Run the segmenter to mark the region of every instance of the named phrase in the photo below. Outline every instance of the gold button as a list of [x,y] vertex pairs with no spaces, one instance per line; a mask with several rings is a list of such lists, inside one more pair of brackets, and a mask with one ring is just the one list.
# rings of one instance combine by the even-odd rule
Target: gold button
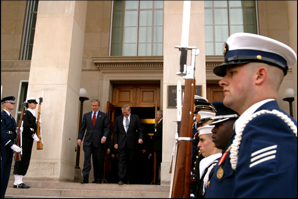
[[257,55],[257,59],[260,60],[262,59],[262,56],[261,55]]
[[195,167],[193,167],[193,170],[195,170]]
[[193,163],[196,164],[196,161]]

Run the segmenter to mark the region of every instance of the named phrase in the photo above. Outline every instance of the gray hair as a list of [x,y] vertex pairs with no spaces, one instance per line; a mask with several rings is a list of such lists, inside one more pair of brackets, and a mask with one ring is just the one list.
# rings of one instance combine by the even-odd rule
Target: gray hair
[[129,108],[128,109],[130,112],[131,108],[129,104],[125,104],[122,106],[122,110],[123,109]]
[[93,102],[97,102],[98,104],[99,105],[100,105],[100,101],[97,99],[92,99],[91,104]]
[[163,111],[162,110],[158,110],[157,113],[159,113],[159,115],[163,116]]

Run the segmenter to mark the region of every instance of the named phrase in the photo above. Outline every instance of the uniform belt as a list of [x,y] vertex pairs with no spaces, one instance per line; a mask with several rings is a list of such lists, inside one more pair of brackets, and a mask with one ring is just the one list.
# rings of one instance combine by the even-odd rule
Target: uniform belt
[[12,131],[8,131],[7,129],[6,133],[9,134],[14,134],[14,132]]

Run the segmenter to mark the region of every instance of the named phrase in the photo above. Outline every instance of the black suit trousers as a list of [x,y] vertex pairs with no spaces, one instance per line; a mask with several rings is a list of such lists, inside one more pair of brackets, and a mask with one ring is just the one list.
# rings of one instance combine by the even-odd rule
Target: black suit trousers
[[88,180],[89,179],[89,175],[91,168],[91,157],[92,155],[92,159],[94,171],[94,180],[97,182],[101,182],[103,178],[104,174],[104,165],[105,149],[102,147],[95,147],[92,145],[90,146],[84,146],[85,159],[84,162],[84,167],[82,171],[84,180]]
[[134,182],[135,180],[135,176],[136,154],[136,150],[134,149],[130,149],[126,147],[127,148],[121,149],[119,149],[119,160],[118,169],[118,173],[120,180],[122,180],[126,179],[131,182]]

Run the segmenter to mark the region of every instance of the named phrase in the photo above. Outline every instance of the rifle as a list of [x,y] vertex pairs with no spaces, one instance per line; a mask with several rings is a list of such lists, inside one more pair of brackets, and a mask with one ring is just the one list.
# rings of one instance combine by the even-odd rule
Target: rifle
[[[17,133],[16,145],[20,147],[22,147],[21,144],[21,139],[20,141],[21,137],[20,139],[21,135],[21,132],[20,127],[21,129],[22,120],[25,108],[26,108],[25,103],[26,105],[25,101],[22,105],[23,106],[22,109],[20,117],[18,124]],[[15,157],[15,161],[21,161],[21,152],[17,153],[16,153]]]
[[36,134],[40,140],[37,142],[37,150],[42,150],[43,148],[42,140],[40,139],[42,139],[40,135],[40,120],[41,108],[41,104],[43,99],[41,96],[39,99],[38,111],[37,122],[37,129]]
[[[179,136],[177,140],[177,151],[174,175],[172,188],[171,195],[172,198],[190,198],[190,181],[191,167],[192,137],[192,132],[193,112],[195,89],[195,80],[194,76],[195,66],[195,56],[199,55],[199,50],[195,47],[188,47],[188,31],[189,27],[185,28],[185,24],[189,25],[190,9],[190,5],[191,1],[185,1],[184,0],[183,23],[183,29],[181,42],[181,46],[175,46],[181,51],[180,62],[180,71],[175,74],[182,76],[183,74],[185,81],[185,89],[182,112],[182,116],[180,125]],[[191,66],[186,66],[187,56],[187,50],[191,50]],[[183,34],[185,29],[187,29],[187,35]]]

